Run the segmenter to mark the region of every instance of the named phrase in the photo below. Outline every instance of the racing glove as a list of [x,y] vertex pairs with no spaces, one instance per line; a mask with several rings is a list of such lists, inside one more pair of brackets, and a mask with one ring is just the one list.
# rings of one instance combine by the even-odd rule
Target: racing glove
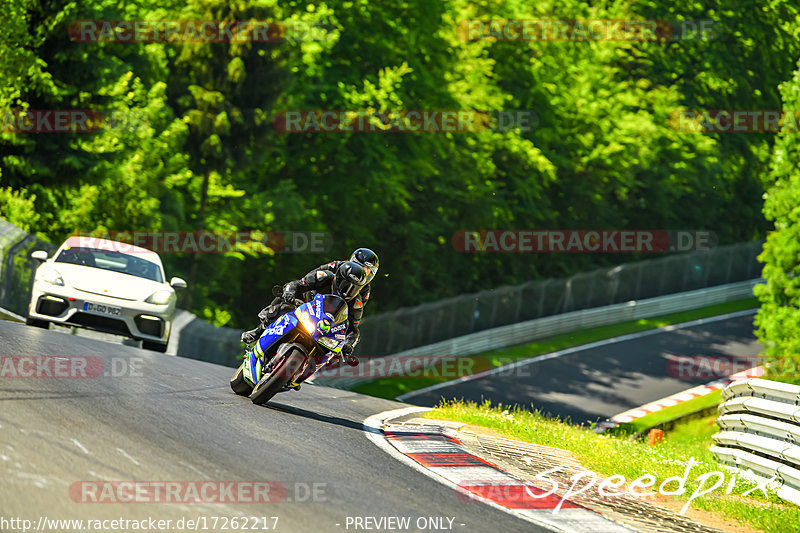
[[282,297],[283,302],[290,305],[294,305],[295,303],[295,295],[294,291],[285,289],[283,292]]
[[352,367],[358,366],[359,362],[357,357],[352,356],[353,349],[354,349],[353,345],[346,341],[342,346],[341,353],[342,358],[345,364]]
[[350,356],[353,352],[354,348],[353,344],[352,344],[348,342],[344,342],[342,345],[341,350],[341,354],[346,358]]

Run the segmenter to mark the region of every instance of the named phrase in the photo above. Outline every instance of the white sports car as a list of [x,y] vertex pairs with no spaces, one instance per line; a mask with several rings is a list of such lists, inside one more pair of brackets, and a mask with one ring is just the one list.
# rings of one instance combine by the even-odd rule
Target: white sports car
[[26,324],[47,328],[50,322],[92,329],[125,336],[143,341],[143,348],[165,353],[168,344],[176,302],[175,288],[186,288],[185,280],[174,277],[167,284],[162,263],[158,254],[147,249],[110,240],[74,236],[67,239],[49,260],[46,251],[35,251],[31,257],[44,262],[36,270]]

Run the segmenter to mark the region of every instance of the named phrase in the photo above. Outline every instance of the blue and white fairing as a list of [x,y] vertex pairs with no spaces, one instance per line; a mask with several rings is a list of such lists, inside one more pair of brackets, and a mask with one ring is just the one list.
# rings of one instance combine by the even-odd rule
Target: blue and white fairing
[[324,362],[341,351],[341,347],[345,340],[348,326],[348,307],[345,301],[338,296],[317,294],[311,301],[280,317],[267,327],[245,359],[244,372],[245,379],[253,385],[257,384],[262,376],[262,369],[266,365],[265,354],[272,352],[271,348],[296,330],[310,337],[328,352]]

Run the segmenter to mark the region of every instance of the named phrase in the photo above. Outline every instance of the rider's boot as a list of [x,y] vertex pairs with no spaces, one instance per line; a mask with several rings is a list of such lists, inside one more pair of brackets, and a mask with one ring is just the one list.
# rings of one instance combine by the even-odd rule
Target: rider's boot
[[[269,306],[263,309],[257,314],[261,322],[259,326],[252,330],[244,332],[241,337],[241,341],[249,345],[257,341],[266,328],[266,325],[271,323],[279,316],[285,312],[282,302],[278,297]],[[288,307],[290,311],[292,308]]]

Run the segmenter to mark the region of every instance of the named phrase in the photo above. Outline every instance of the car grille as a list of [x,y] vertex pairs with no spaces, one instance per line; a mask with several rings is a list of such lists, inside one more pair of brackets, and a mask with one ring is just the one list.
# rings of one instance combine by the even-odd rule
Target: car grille
[[131,336],[131,333],[125,322],[117,319],[78,312],[69,321],[70,323],[105,332]]

